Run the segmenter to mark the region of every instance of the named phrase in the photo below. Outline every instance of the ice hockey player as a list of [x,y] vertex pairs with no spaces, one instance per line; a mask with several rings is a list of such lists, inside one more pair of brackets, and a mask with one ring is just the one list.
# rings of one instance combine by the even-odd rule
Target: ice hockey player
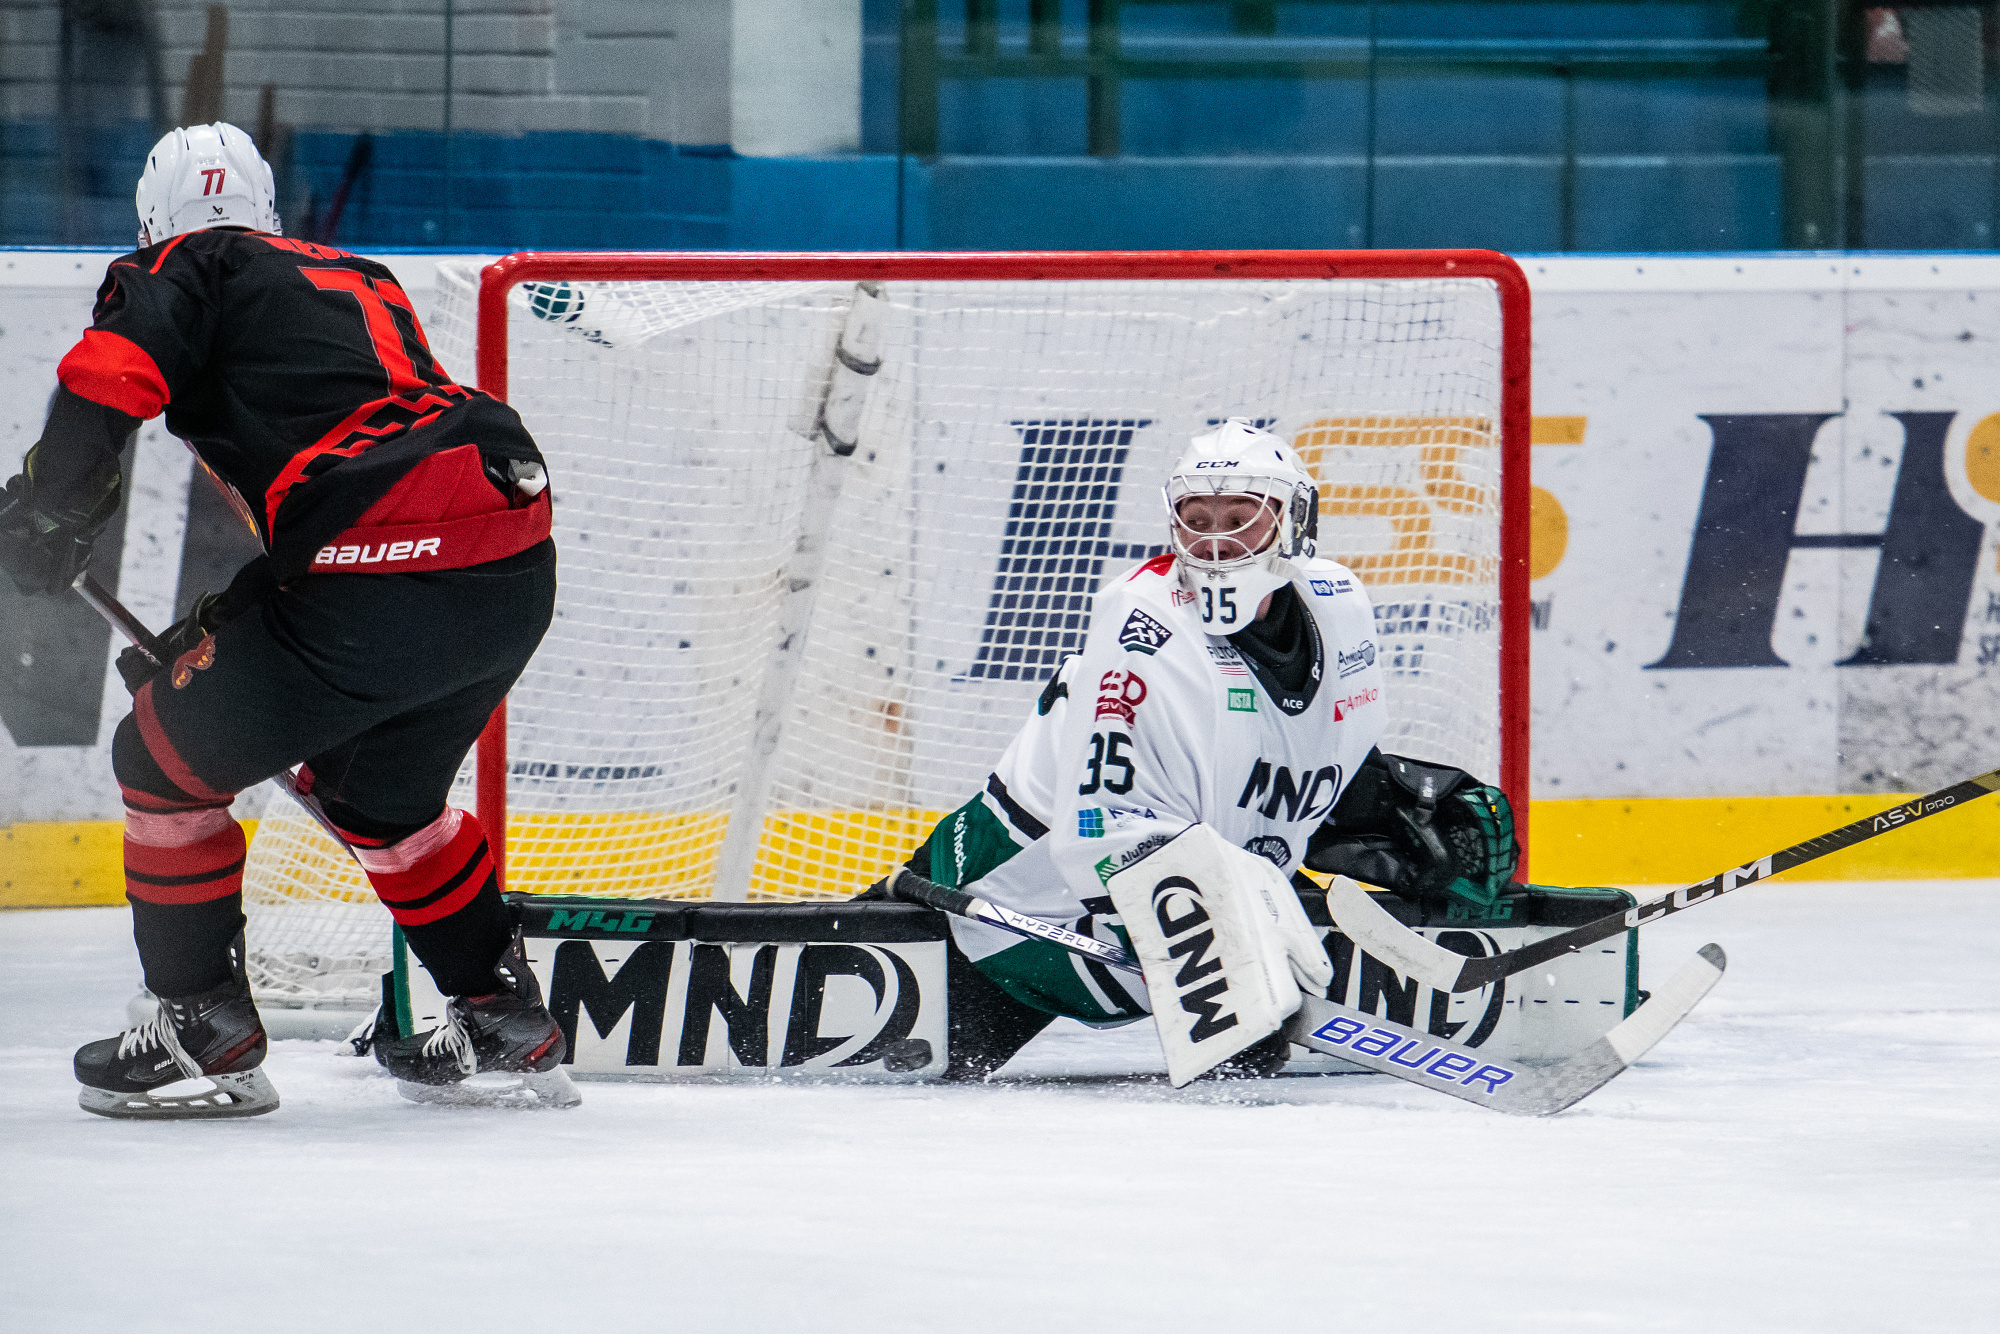
[[[1290,875],[1300,866],[1354,876],[1421,900],[1487,905],[1506,883],[1517,857],[1505,796],[1454,769],[1385,756],[1375,748],[1388,719],[1370,599],[1347,567],[1316,556],[1316,484],[1287,442],[1238,418],[1193,441],[1166,484],[1171,549],[1100,588],[1082,651],[1063,661],[981,792],[938,824],[906,870],[1010,909],[1129,947],[1127,928],[1106,892],[1112,877],[1198,824]],[[1058,1015],[1109,1028],[1149,1014],[1147,983],[1071,952],[960,917],[951,917],[949,1078],[981,1078],[997,1069]],[[1275,1073],[1289,1048],[1275,1033],[1215,1069],[1224,1078]],[[894,875],[863,897],[896,897]]]
[[265,552],[167,631],[164,670],[132,650],[117,661],[135,703],[114,734],[113,765],[125,802],[124,866],[138,952],[159,1017],[75,1054],[83,1108],[116,1117],[246,1116],[273,1110],[278,1098],[261,1069],[267,1038],[246,982],[241,898],[246,836],[229,809],[237,793],[302,761],[299,784],[346,838],[416,954],[451,1001],[443,1026],[417,1035],[384,1034],[377,1055],[403,1081],[444,1086],[488,1070],[560,1082],[564,1043],[522,958],[478,822],[445,802],[459,762],[538,644],[552,617],[556,570],[546,472],[535,444],[511,408],[454,382],[433,359],[408,297],[382,264],[280,235],[271,171],[241,129],[219,124],[173,130],[152,149],[138,183],[139,249],[109,264],[88,330],[63,359],[45,430],[0,499],[0,565],[24,593],[63,596],[88,562],[93,539],[121,502],[120,454],[141,422],[162,414],[253,526]]

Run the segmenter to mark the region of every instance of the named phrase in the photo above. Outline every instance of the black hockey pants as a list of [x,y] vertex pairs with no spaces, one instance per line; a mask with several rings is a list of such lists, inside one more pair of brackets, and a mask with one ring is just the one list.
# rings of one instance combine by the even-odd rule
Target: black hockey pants
[[[215,633],[206,666],[192,653],[146,682],[115,736],[113,758],[127,807],[126,885],[148,986],[158,994],[179,995],[216,985],[228,975],[227,945],[241,927],[242,833],[225,811],[234,794],[303,760],[327,816],[361,849],[386,849],[439,822],[462,759],[535,650],[552,619],[556,577],[554,544],[548,542],[480,567],[412,574],[314,574],[299,578]],[[433,855],[392,875],[369,873],[415,951],[448,995],[491,990],[491,968],[511,934],[485,844],[472,820],[441,829]]]

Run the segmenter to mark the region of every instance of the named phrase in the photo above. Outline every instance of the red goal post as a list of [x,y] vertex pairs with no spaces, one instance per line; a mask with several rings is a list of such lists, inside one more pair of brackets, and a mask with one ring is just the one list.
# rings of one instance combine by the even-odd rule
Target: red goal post
[[[508,327],[510,290],[526,282],[945,282],[1132,280],[1483,280],[1493,284],[1500,308],[1499,387],[1500,508],[1498,584],[1499,783],[1513,804],[1526,878],[1529,818],[1530,380],[1530,289],[1521,268],[1506,255],[1482,250],[1238,251],[951,253],[763,253],[531,252],[509,255],[481,271],[476,312],[476,376],[478,387],[504,402],[509,396]],[[476,811],[504,875],[506,863],[507,716],[504,702],[479,738],[476,767]]]

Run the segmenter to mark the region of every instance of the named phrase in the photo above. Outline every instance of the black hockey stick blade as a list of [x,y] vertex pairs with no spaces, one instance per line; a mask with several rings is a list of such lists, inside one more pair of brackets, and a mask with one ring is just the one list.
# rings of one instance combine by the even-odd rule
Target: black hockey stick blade
[[1726,953],[1716,944],[1707,944],[1631,1015],[1578,1053],[1553,1063],[1492,1060],[1474,1049],[1336,1003],[1309,996],[1283,1030],[1292,1043],[1510,1115],[1546,1116],[1563,1111],[1603,1086],[1647,1053],[1709,992],[1726,970]]
[[2000,790],[1999,768],[1880,812],[1716,875],[1662,897],[1597,919],[1512,951],[1477,959],[1465,959],[1421,937],[1384,912],[1354,883],[1337,877],[1327,896],[1328,908],[1337,925],[1362,950],[1439,989],[1456,993],[1477,990],[1498,980],[1584,948],[1629,929],[1647,924],[1719,897],[1745,885],[1760,882],[1820,858]]

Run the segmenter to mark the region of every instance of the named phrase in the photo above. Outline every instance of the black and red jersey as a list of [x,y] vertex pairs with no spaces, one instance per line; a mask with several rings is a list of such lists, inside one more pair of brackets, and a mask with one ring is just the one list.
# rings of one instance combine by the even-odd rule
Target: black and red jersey
[[535,444],[511,407],[454,382],[434,359],[409,299],[386,266],[339,250],[264,233],[214,228],[184,234],[113,261],[97,294],[92,326],[59,365],[62,386],[83,398],[140,419],[159,415],[241,499],[258,529],[280,580],[310,568],[317,554],[352,526],[425,458],[470,444],[485,458],[541,462]]

